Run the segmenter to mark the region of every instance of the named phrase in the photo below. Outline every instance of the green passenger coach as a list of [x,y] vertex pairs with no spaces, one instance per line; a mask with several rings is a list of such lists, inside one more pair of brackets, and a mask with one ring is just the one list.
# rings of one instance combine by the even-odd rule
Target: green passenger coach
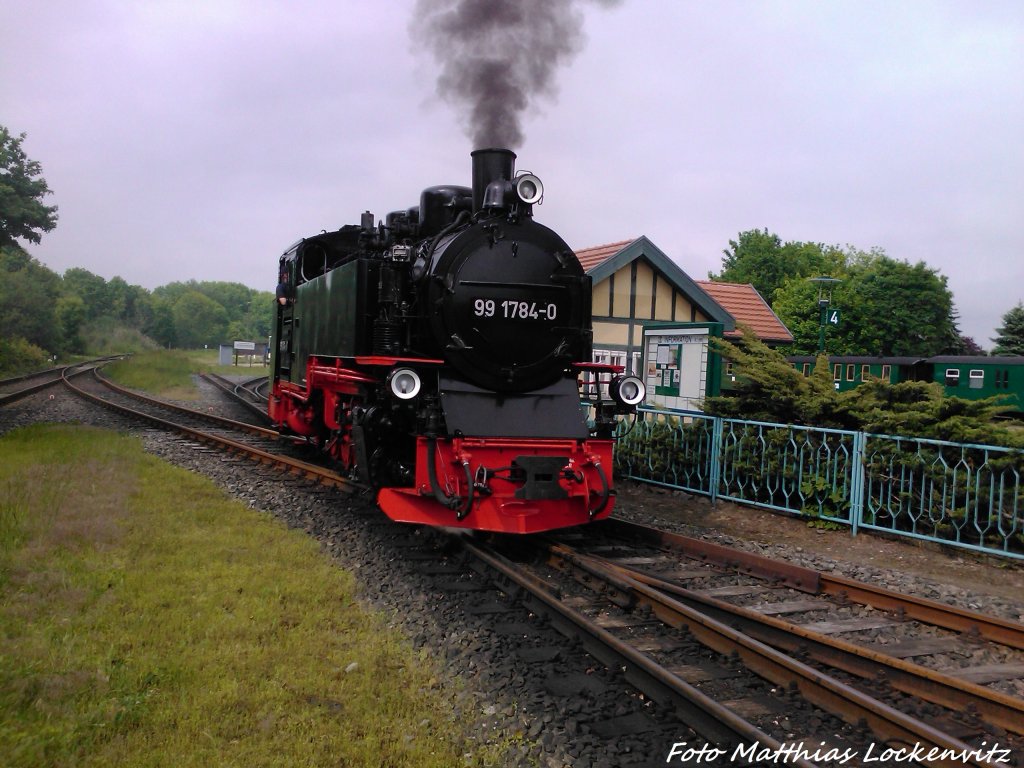
[[[838,391],[849,391],[864,381],[873,379],[895,384],[906,381],[927,381],[939,384],[947,396],[976,400],[996,396],[1005,396],[1010,409],[1016,412],[1024,411],[1024,356],[957,356],[949,355],[924,358],[909,357],[837,356],[828,357],[833,380]],[[796,369],[809,376],[814,369],[816,360],[815,356],[789,356],[789,360]]]

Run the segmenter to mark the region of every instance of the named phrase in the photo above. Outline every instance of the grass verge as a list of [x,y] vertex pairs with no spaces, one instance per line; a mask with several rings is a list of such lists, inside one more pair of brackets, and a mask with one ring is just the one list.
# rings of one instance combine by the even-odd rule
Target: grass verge
[[0,750],[6,766],[422,766],[485,765],[500,761],[499,745],[469,757],[427,659],[414,655],[385,625],[354,602],[352,577],[328,561],[311,539],[222,495],[209,481],[146,455],[134,439],[84,427],[35,426],[0,437]]
[[199,398],[200,394],[194,383],[193,375],[204,372],[212,372],[227,376],[247,376],[253,378],[267,374],[269,370],[266,366],[222,366],[218,364],[218,350],[153,350],[136,354],[129,358],[111,363],[104,368],[104,373],[114,381],[124,386],[169,399],[180,400],[194,400]]

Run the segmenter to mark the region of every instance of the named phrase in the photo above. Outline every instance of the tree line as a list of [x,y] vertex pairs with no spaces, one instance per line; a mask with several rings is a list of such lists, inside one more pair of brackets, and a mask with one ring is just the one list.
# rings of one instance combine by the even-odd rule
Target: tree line
[[83,353],[121,352],[156,346],[195,348],[237,339],[255,340],[268,338],[273,324],[273,294],[230,282],[174,282],[151,291],[116,277],[108,280],[83,268],[72,268],[59,275],[32,257],[21,243],[39,243],[43,234],[52,230],[58,222],[57,207],[44,204],[50,193],[39,163],[27,158],[22,145],[26,134],[15,135],[0,125],[0,374],[40,367],[55,356]]
[[150,291],[117,277],[107,280],[83,268],[72,268],[59,275],[42,264],[17,245],[0,245],[0,370],[7,372],[41,366],[55,355],[61,358],[71,354],[122,352],[157,347],[199,348],[234,340],[265,340],[271,332],[273,321],[273,294],[230,282],[175,282]]
[[[841,308],[841,321],[836,325],[826,325],[826,352],[835,355],[927,356],[942,354],[986,354],[975,339],[961,335],[952,294],[943,275],[923,262],[912,264],[889,257],[880,247],[865,251],[849,246],[845,248],[801,241],[783,242],[779,236],[765,229],[741,232],[723,253],[722,271],[709,277],[714,280],[753,284],[794,336],[791,354],[814,354],[818,351],[821,322],[818,301],[823,285],[811,279],[826,276],[836,280],[824,289],[832,307]],[[994,339],[993,355],[1024,355],[1024,306],[1020,302],[1003,316],[1003,323]]]

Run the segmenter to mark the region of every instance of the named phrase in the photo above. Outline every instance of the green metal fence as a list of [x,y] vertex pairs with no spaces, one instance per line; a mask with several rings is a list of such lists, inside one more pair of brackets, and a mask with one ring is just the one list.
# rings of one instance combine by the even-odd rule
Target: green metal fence
[[1024,452],[998,447],[712,417],[702,413],[641,408],[635,423],[621,422],[616,449],[616,468],[621,476],[708,496],[744,503],[850,526],[855,535],[861,527],[1024,560]]

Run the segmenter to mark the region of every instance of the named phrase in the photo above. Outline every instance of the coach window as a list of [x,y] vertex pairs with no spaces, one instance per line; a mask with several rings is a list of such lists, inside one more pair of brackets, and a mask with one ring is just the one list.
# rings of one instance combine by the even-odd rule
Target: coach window
[[948,387],[955,387],[959,385],[960,370],[956,369],[946,369],[945,374],[945,385]]
[[802,373],[805,377],[809,377],[811,373],[811,363],[805,362],[802,366]]
[[883,365],[881,375],[882,380],[888,383],[891,381],[891,365]]
[[980,369],[972,369],[969,373],[969,388],[974,389],[980,389],[983,387],[984,379],[984,370]]
[[847,381],[855,381],[855,373],[856,367],[852,364],[848,364],[846,367],[846,377]]
[[861,366],[861,380],[866,381],[870,378],[871,374],[870,369],[870,365],[865,364]]
[[841,381],[842,375],[842,365],[838,363],[834,365],[833,373],[835,381]]

